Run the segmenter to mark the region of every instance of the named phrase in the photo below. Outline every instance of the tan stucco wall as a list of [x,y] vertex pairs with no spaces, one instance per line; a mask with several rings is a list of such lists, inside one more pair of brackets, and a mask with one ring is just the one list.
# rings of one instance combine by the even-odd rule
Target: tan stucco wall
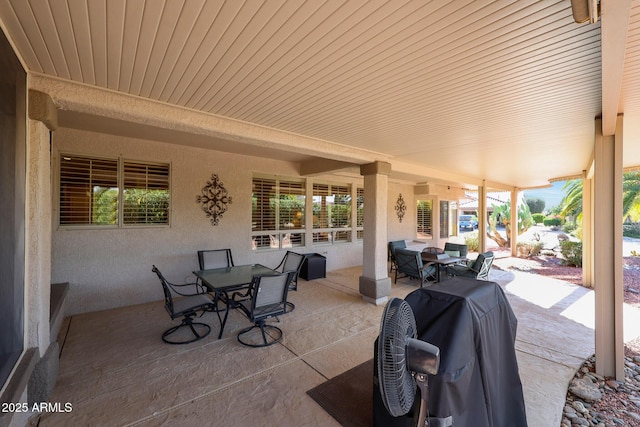
[[[414,239],[416,236],[416,200],[414,193],[413,185],[405,184],[394,182],[390,182],[388,186],[389,190],[388,205],[388,227],[387,232],[389,241]],[[406,206],[406,210],[401,222],[395,209],[400,193]]]
[[[56,177],[60,152],[109,156],[121,156],[128,159],[171,163],[171,226],[162,228],[93,229],[66,229],[58,227],[57,198],[57,179],[53,181],[53,216],[52,282],[70,282],[68,314],[104,309],[162,299],[161,287],[150,269],[154,263],[170,281],[183,282],[193,279],[191,272],[197,268],[196,250],[231,247],[236,264],[259,263],[275,268],[285,252],[279,250],[255,252],[251,250],[251,180],[254,173],[263,173],[291,177],[298,176],[297,164],[203,149],[101,134],[64,128],[60,128],[53,136],[52,165]],[[233,200],[218,226],[213,227],[195,199],[213,173],[217,173]],[[300,253],[318,252],[327,255],[327,270],[362,265],[362,242],[329,245],[311,246],[309,233],[306,248],[293,248]],[[362,185],[362,178],[319,176],[312,180]]]
[[[388,240],[412,240],[417,238],[416,227],[417,223],[416,212],[417,200],[424,199],[432,199],[434,202],[434,218],[438,218],[439,212],[439,201],[444,200],[456,202],[465,195],[462,188],[438,184],[422,185],[415,186],[410,184],[395,182],[389,182],[388,224]],[[406,206],[406,210],[401,222],[399,219],[395,207],[400,193]],[[434,238],[429,240],[421,239],[420,241],[430,246],[434,246],[443,247],[447,239]],[[450,220],[454,221],[453,216]]]

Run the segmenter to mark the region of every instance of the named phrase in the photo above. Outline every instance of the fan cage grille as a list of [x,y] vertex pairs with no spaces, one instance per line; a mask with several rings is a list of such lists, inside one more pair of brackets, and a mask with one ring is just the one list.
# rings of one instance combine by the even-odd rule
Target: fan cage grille
[[407,338],[415,338],[416,332],[416,326],[413,311],[406,301],[394,297],[385,308],[382,319],[379,338],[378,372],[381,395],[386,408],[392,416],[396,417],[406,415],[412,407],[415,399],[416,387],[415,380],[407,368],[406,361],[406,350]]

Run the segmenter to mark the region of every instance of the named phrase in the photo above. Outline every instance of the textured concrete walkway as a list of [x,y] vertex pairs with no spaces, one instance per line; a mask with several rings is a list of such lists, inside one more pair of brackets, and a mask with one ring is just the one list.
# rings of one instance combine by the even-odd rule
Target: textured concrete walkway
[[[240,313],[232,312],[222,340],[217,340],[218,322],[213,313],[202,318],[212,326],[212,333],[205,339],[183,347],[163,344],[159,336],[172,324],[160,302],[74,316],[66,319],[62,329],[66,333],[60,361],[60,376],[50,402],[71,403],[73,411],[65,413],[49,413],[41,416],[39,426],[96,425],[205,425],[211,423],[222,426],[284,425],[335,426],[336,422],[306,394],[307,390],[371,358],[383,308],[363,302],[357,290],[360,267],[329,272],[327,278],[307,282],[301,280],[298,292],[290,292],[290,300],[296,304],[296,310],[280,318],[285,339],[279,344],[261,349],[250,349],[236,342],[236,332],[249,323]],[[516,349],[530,427],[558,427],[569,381],[584,360],[594,352],[592,292],[581,287],[527,273],[512,273],[493,269],[491,279],[504,287],[519,322]],[[401,279],[392,288],[392,296],[403,297],[416,288],[417,280]]]

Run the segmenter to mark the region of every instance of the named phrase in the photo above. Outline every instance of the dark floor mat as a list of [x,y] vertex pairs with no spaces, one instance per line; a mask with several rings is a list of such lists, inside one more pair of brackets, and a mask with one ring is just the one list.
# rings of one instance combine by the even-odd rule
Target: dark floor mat
[[371,359],[325,382],[307,392],[318,404],[343,426],[348,427],[369,427],[373,425],[373,359]]

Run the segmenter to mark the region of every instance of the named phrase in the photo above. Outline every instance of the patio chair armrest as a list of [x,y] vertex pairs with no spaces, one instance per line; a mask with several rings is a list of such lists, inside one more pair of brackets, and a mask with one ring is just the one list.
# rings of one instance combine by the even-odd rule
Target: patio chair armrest
[[[207,292],[206,288],[200,283],[194,282],[195,283],[175,284],[170,285],[173,291],[177,294],[181,296],[188,296],[202,294],[206,294]],[[189,287],[194,287],[197,292],[190,292],[184,291]]]
[[423,264],[422,271],[426,271],[430,266],[435,266],[437,269],[437,266],[435,262],[428,262]]
[[251,297],[251,288],[245,290],[245,292],[239,291],[234,292],[231,296],[231,301],[236,302],[248,299]]

